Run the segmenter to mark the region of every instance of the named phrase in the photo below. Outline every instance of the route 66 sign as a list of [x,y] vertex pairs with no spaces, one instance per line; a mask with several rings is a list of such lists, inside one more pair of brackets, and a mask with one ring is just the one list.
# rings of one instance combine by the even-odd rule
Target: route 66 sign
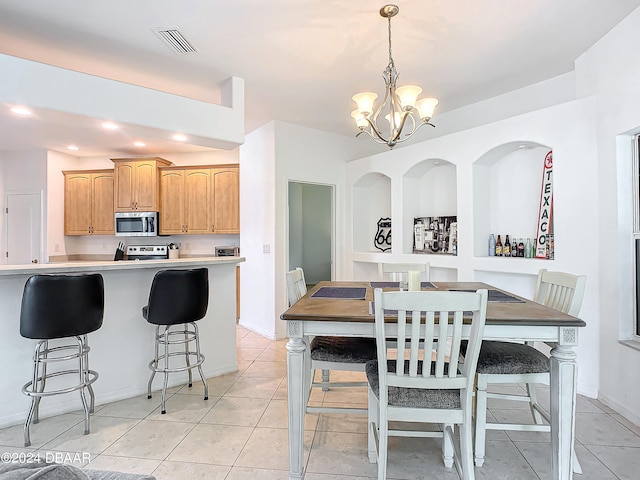
[[377,223],[378,229],[374,239],[374,246],[378,249],[384,252],[391,249],[391,218],[381,218]]

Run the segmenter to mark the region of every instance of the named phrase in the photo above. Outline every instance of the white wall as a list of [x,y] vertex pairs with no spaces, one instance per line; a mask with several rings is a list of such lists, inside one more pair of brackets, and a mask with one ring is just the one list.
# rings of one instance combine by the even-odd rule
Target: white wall
[[[281,122],[272,122],[246,135],[244,144],[240,147],[241,183],[241,253],[248,261],[242,265],[241,286],[241,324],[270,338],[285,338],[285,323],[279,320],[279,316],[288,308],[285,275],[288,268],[288,241],[287,208],[288,185],[289,180],[336,186],[336,272],[336,278],[343,278],[342,267],[344,218],[343,211],[345,162],[372,151],[371,143],[352,138],[319,131]],[[263,247],[269,247],[269,253],[263,253]]]
[[[348,226],[354,225],[361,211],[351,211],[352,186],[372,172],[378,172],[389,178],[391,183],[392,250],[390,254],[372,253],[351,248],[350,239],[360,233],[349,228],[345,232],[345,242],[352,252],[345,263],[354,276],[371,275],[377,261],[400,262],[431,261],[432,280],[447,280],[453,275],[460,281],[483,281],[531,298],[534,292],[537,270],[544,268],[588,275],[587,289],[580,317],[589,325],[580,331],[578,388],[581,393],[596,397],[598,392],[598,356],[600,331],[598,317],[598,263],[586,261],[598,247],[598,242],[592,238],[599,203],[593,192],[598,190],[597,163],[595,139],[595,98],[589,97],[513,117],[351,162],[347,166],[347,198],[343,205]],[[554,149],[554,203],[556,259],[552,261],[527,259],[500,259],[487,257],[487,240],[492,228],[501,230],[493,233],[521,235],[522,219],[516,216],[511,222],[506,214],[492,226],[483,226],[491,216],[501,214],[499,209],[493,210],[490,194],[485,205],[478,204],[474,189],[501,189],[493,194],[506,201],[519,202],[526,191],[516,182],[505,182],[502,175],[497,175],[499,182],[474,182],[474,166],[478,163],[493,165],[497,172],[504,168],[521,168],[520,164],[528,154],[517,153],[518,143],[547,145]],[[404,194],[406,173],[429,158],[443,159],[456,167],[457,182],[458,256],[407,254],[403,247],[405,238],[412,235],[412,229],[393,219],[403,219],[404,208],[413,208],[411,201]],[[545,149],[535,148],[539,155],[532,182],[533,199],[523,199],[527,205],[538,203]],[[505,144],[510,145],[513,153],[489,159],[484,155]],[[535,230],[537,209],[530,220],[530,237]],[[473,235],[478,222],[487,232],[480,236]],[[367,219],[372,226],[377,220],[376,215]],[[371,268],[365,270],[365,263],[371,263]]]
[[[272,122],[246,135],[244,144],[240,148],[240,205],[241,255],[247,259],[241,266],[241,291],[240,324],[269,338],[276,338],[274,297],[275,265],[274,257],[276,216],[274,187],[275,183],[275,124]],[[270,252],[264,252],[264,247],[268,248]]]
[[632,219],[631,164],[628,133],[640,131],[640,9],[637,9],[576,61],[576,75],[579,94],[597,96],[597,108],[595,117],[598,161],[597,169],[598,183],[596,191],[598,202],[591,239],[601,245],[598,255],[591,256],[591,261],[598,262],[600,275],[597,280],[600,305],[595,314],[600,326],[600,399],[634,422],[640,425],[640,368],[640,352],[637,340],[634,348],[619,342],[632,337],[634,285],[633,254],[631,239]]

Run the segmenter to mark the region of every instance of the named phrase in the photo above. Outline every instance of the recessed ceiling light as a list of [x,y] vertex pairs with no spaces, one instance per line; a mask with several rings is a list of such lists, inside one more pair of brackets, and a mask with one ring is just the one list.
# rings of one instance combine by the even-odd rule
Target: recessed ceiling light
[[144,147],[147,145],[143,142],[142,141],[138,141],[134,142],[134,144],[136,147]]
[[106,129],[113,130],[115,130],[119,128],[118,125],[115,124],[111,122],[105,122],[101,125]]
[[31,115],[32,111],[27,108],[23,106],[15,106],[11,108],[12,112],[17,114],[24,115]]
[[187,138],[185,135],[181,134],[174,134],[172,138],[176,141],[183,142],[187,140]]
[[67,149],[75,151],[78,151],[79,149],[79,147],[75,145],[69,145],[68,144]]

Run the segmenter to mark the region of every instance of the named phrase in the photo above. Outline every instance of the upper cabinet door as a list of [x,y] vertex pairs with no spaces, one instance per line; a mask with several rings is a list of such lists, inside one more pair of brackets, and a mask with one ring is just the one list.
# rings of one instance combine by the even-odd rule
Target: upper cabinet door
[[127,211],[131,211],[135,209],[134,198],[135,164],[131,162],[119,162],[115,164],[115,187],[114,210],[118,212]]
[[119,212],[134,211],[153,212],[159,210],[159,183],[158,179],[160,166],[168,166],[172,163],[157,156],[150,158],[132,158],[112,159],[115,165],[115,190],[114,211]]
[[185,180],[185,217],[187,233],[194,234],[202,234],[211,233],[210,227],[211,209],[210,203],[211,193],[211,169],[190,169],[186,171]]
[[135,164],[135,180],[134,195],[135,209],[139,211],[158,211],[158,205],[157,201],[158,191],[158,171],[155,161],[142,161]]
[[114,173],[93,173],[92,178],[92,234],[97,235],[115,235],[114,216]]
[[91,219],[92,203],[91,199],[92,185],[91,172],[85,172],[87,173],[65,174],[64,181],[64,235],[89,235],[91,232]]
[[233,168],[228,168],[212,169],[212,202],[213,206],[212,225],[212,232],[218,234],[240,234],[239,215],[239,171],[237,167]]
[[164,235],[179,234],[185,233],[184,204],[184,177],[185,171],[181,169],[161,170],[160,177],[160,186],[159,233]]

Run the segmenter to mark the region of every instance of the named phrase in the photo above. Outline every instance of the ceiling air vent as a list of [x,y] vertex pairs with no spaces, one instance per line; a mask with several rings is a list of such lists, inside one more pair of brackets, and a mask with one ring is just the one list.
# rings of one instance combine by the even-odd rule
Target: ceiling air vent
[[184,36],[177,27],[160,27],[153,29],[154,33],[176,54],[184,54],[198,51]]

